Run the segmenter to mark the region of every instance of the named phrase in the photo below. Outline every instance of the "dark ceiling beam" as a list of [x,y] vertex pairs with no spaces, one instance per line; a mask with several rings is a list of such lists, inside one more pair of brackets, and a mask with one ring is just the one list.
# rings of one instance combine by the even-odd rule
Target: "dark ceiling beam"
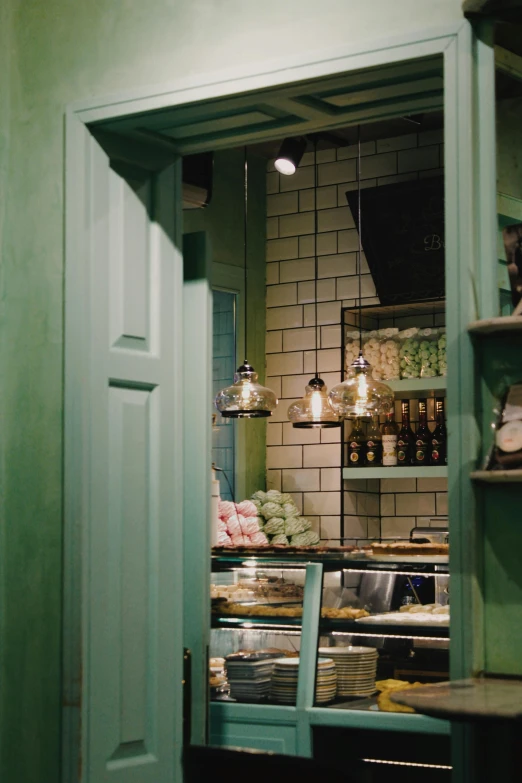
[[484,18],[488,18],[499,21],[510,22],[522,22],[522,0],[464,0],[462,4],[463,11],[465,16],[472,19]]

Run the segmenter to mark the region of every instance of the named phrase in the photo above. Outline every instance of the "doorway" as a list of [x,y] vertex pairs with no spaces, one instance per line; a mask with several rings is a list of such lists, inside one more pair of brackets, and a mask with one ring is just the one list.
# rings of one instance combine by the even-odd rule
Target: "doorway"
[[[183,281],[180,230],[180,156],[324,128],[328,129],[444,107],[446,147],[447,252],[452,257],[448,331],[458,375],[448,394],[458,410],[472,361],[467,344],[460,339],[462,325],[473,319],[463,270],[476,269],[481,288],[481,260],[473,251],[471,224],[477,218],[471,171],[482,142],[480,131],[472,146],[466,132],[472,119],[472,32],[467,24],[419,41],[406,40],[368,52],[353,50],[334,60],[306,61],[265,74],[241,74],[233,81],[202,80],[154,97],[146,93],[106,105],[96,101],[71,108],[67,117],[67,214],[65,519],[66,523],[65,691],[74,707],[66,708],[66,780],[83,757],[86,783],[123,780],[167,782],[179,775],[182,729],[183,650],[189,625],[194,636],[204,638],[208,596],[203,589],[183,618],[183,570],[199,574],[204,585],[208,559],[203,552],[196,561],[184,558],[184,537],[204,539],[208,503],[204,491],[191,498],[192,519],[184,519],[183,504],[194,490],[190,475],[184,475],[186,439],[182,432],[201,431],[201,420],[185,401],[192,390],[188,378],[182,380],[184,329],[181,296]],[[129,254],[120,252],[129,213],[112,207],[132,200],[132,182],[145,178],[154,183],[152,202],[138,204],[147,264],[126,269]],[[135,490],[133,508],[141,503],[141,523],[123,531],[111,522],[121,518],[125,487]],[[474,653],[463,635],[455,675],[469,671]],[[466,422],[456,422],[457,464],[467,459]],[[468,486],[456,487],[455,506],[473,508]],[[457,595],[457,613],[470,606],[465,586]],[[150,310],[151,295],[160,299],[172,295],[174,303]],[[210,368],[204,368],[197,381],[210,391]],[[140,454],[132,454],[133,433],[145,447]],[[141,626],[133,625],[135,601],[141,605]],[[139,486],[134,479],[145,471],[150,480]],[[166,632],[161,613],[171,616],[171,628]],[[109,413],[108,387],[117,406]],[[116,428],[108,439],[104,431],[111,422]],[[166,354],[162,354],[168,334],[173,341]],[[136,272],[141,272],[145,285],[136,285]],[[141,369],[131,366],[130,348]],[[457,547],[456,558],[471,558]],[[465,623],[455,623],[465,635]]]

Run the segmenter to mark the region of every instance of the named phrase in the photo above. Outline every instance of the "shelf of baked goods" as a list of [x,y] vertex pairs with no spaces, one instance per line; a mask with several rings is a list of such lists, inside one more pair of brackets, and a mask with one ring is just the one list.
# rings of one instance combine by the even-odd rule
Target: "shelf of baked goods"
[[[440,544],[417,543],[410,541],[376,541],[371,544],[335,546],[320,545],[299,547],[280,545],[257,547],[250,546],[214,547],[212,551],[212,569],[214,573],[244,568],[253,569],[263,568],[278,569],[304,568],[307,563],[321,563],[325,572],[343,570],[356,571],[391,571],[434,576],[448,571],[449,545],[444,543]],[[223,595],[213,594],[213,598],[225,598],[225,588],[222,588]],[[248,601],[251,596],[245,595],[243,601]],[[285,597],[292,600],[291,596]]]
[[343,468],[342,475],[344,480],[363,479],[376,479],[387,478],[394,479],[415,477],[418,478],[442,478],[447,477],[448,473],[447,466],[399,466],[355,467],[347,467]]
[[[247,554],[235,551],[214,554],[212,559],[215,584],[211,584],[212,612],[212,627],[217,628],[274,628],[285,629],[300,628],[302,624],[304,593],[304,567],[309,563],[321,563],[325,576],[344,595],[345,575],[360,580],[396,580],[410,583],[414,604],[403,606],[397,611],[371,611],[373,598],[368,605],[365,599],[342,601],[353,605],[338,605],[337,601],[328,599],[322,606],[318,619],[321,634],[342,633],[360,637],[392,636],[407,639],[422,637],[448,639],[449,607],[416,593],[414,576],[424,585],[429,577],[448,579],[448,544],[400,542],[375,542],[369,545],[345,547],[286,547],[300,552]],[[233,575],[233,583],[219,584],[225,577],[226,571]]]

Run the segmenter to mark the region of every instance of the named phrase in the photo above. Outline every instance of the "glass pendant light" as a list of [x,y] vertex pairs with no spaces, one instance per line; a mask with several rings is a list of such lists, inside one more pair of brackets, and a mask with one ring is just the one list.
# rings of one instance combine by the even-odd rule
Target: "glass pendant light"
[[362,348],[362,254],[361,212],[361,134],[359,125],[358,134],[358,166],[357,171],[358,193],[358,244],[359,318],[360,349],[358,358],[350,365],[349,376],[346,380],[331,389],[329,396],[333,409],[343,418],[369,418],[374,415],[385,414],[392,408],[394,401],[394,392],[385,384],[377,381],[373,378],[371,364],[363,357]]
[[[318,375],[318,340],[317,293],[318,259],[316,250],[315,255],[315,272],[314,276],[315,304],[315,376],[311,379],[306,387],[305,396],[301,399],[291,404],[288,409],[288,417],[294,428],[328,428],[340,426],[341,422],[338,413],[333,409],[327,394],[327,388],[324,382]],[[317,200],[317,138],[314,136],[314,196]],[[317,203],[315,209],[315,241],[317,244]]]
[[[215,398],[215,406],[224,418],[254,418],[269,417],[275,409],[278,401],[274,391],[258,383],[258,375],[245,358],[242,365],[238,367],[234,376],[234,383],[218,392]],[[244,313],[244,328],[245,356],[247,347],[247,305],[248,301],[247,292],[247,228],[248,182],[248,171],[247,150],[245,146],[244,157],[244,277],[245,282],[244,291],[245,306]]]

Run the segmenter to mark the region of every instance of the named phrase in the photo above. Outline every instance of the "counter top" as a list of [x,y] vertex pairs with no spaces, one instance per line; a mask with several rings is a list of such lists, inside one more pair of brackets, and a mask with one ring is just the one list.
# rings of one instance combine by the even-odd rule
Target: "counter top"
[[417,712],[435,717],[453,720],[480,721],[485,720],[522,720],[522,680],[490,677],[482,677],[441,683],[398,692],[391,695],[391,701],[414,708]]

